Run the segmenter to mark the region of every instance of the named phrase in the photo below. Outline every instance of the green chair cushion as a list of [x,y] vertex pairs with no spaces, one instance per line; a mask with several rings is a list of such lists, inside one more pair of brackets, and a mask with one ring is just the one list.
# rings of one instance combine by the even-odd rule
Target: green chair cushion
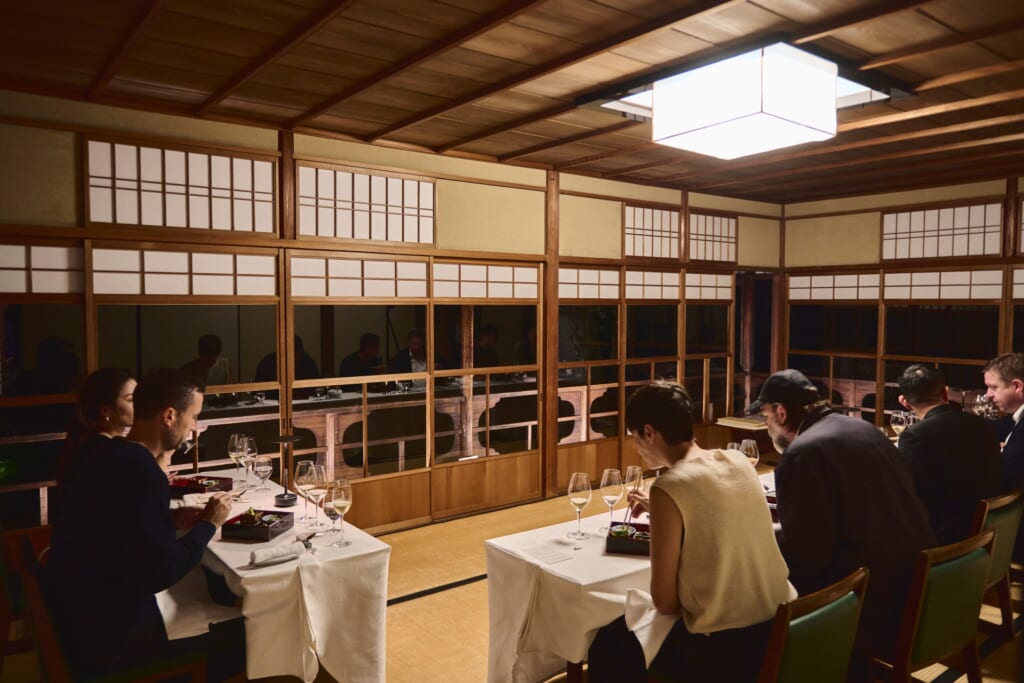
[[1015,541],[1024,511],[1024,500],[1019,500],[1017,503],[989,512],[986,518],[984,530],[996,530],[996,535],[992,550],[991,563],[987,580],[988,585],[1007,573],[1010,567]]
[[854,643],[858,624],[858,596],[851,592],[839,599],[811,613],[798,618],[790,622],[779,674],[778,683],[804,683],[810,681],[817,683],[842,682],[846,680],[848,666]]
[[919,665],[935,662],[958,651],[975,634],[990,563],[989,553],[984,549],[980,548],[968,554],[941,564],[933,565],[928,574],[919,622],[911,654],[911,666],[915,668]]

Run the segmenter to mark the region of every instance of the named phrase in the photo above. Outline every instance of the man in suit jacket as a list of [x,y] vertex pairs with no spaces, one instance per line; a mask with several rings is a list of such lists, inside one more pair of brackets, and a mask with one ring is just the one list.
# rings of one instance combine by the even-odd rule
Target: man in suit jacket
[[818,398],[817,388],[799,371],[786,370],[773,374],[762,387],[758,400],[751,404],[749,412],[763,414],[773,445],[782,455],[775,476],[780,531],[776,539],[790,569],[790,579],[802,595],[831,584],[863,565],[871,572],[858,635],[861,650],[882,655],[894,642],[916,558],[921,550],[936,545],[925,510],[915,494],[909,472],[895,447],[873,426],[863,420],[839,414]]
[[906,368],[899,381],[899,403],[913,411],[919,420],[900,435],[898,448],[909,465],[916,492],[928,511],[930,524],[940,545],[949,544],[967,537],[977,504],[980,500],[997,494],[1000,489],[1000,450],[995,431],[987,421],[976,415],[958,410],[948,404],[948,391],[943,373],[931,365],[916,364]]
[[[226,664],[218,655],[226,644],[205,636],[169,642],[154,595],[174,584],[198,564],[209,541],[230,514],[231,504],[229,493],[214,494],[193,528],[178,539],[169,509],[169,484],[165,473],[157,463],[158,458],[175,449],[194,428],[203,403],[202,384],[179,370],[157,370],[141,380],[134,391],[134,422],[127,438],[93,439],[88,450],[79,453],[54,530],[44,582],[57,627],[76,675],[96,675],[184,653],[207,652],[209,665],[219,667]],[[216,680],[244,661],[244,638],[229,658],[228,671],[217,669]]]
[[1004,491],[1011,491],[1024,487],[1024,432],[1021,428],[1021,419],[1024,414],[1024,353],[1008,353],[995,358],[987,364],[984,370],[984,379],[987,390],[987,395],[1004,414],[1011,417],[1012,421],[1005,419],[1001,421],[1006,427],[999,432],[1004,444],[1002,454],[1001,483]]

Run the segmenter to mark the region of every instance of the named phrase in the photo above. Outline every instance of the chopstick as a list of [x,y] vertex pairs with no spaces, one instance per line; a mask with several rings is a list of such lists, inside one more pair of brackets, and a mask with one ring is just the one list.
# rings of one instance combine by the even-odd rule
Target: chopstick
[[[628,511],[624,524],[628,525],[632,518],[632,505],[628,503],[627,507]],[[643,481],[643,477],[641,472],[641,474],[634,483],[633,491],[637,491]],[[628,502],[628,495],[627,497],[627,504]]]

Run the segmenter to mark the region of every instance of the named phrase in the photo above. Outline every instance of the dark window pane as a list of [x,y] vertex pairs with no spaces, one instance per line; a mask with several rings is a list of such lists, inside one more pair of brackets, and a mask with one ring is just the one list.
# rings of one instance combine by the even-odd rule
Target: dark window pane
[[[535,365],[537,339],[536,306],[496,305],[477,305],[473,306],[434,306],[435,361],[439,369],[480,368],[513,365]],[[462,348],[472,348],[472,359],[463,358]],[[470,319],[471,315],[473,334],[471,339],[468,334]]]
[[983,376],[983,365],[940,364],[940,368],[946,377],[946,383],[951,391],[957,390],[961,392],[971,390],[978,392],[984,392],[985,388]]
[[790,349],[797,350],[847,351],[855,352],[874,353],[877,345],[878,321],[878,305],[837,306],[831,305],[790,305]]
[[53,404],[49,405],[21,406],[10,406],[0,409],[0,436],[14,436],[36,434],[58,433],[65,432],[73,419],[75,408],[74,404]]
[[700,359],[692,359],[684,361],[684,374],[685,378],[683,384],[692,401],[694,409],[694,422],[702,422],[703,404],[703,391],[704,361]]
[[[140,377],[152,369],[163,367],[181,368],[193,372],[210,385],[260,381],[273,381],[277,379],[276,338],[276,307],[272,305],[102,305],[98,307],[98,334],[100,366],[126,367]],[[304,378],[319,376],[316,363],[306,350],[300,356],[297,352],[297,377]],[[315,344],[319,340],[304,340]]]
[[84,310],[81,304],[0,304],[3,326],[0,342],[0,396],[51,394],[74,391],[84,373]]
[[617,306],[560,305],[559,310],[559,362],[568,362],[584,360],[608,360],[615,359],[617,355]]
[[685,351],[687,355],[700,354],[721,353],[728,352],[729,306],[725,304],[686,304],[686,347]]
[[930,305],[889,305],[886,310],[886,353],[894,355],[935,356],[963,358],[988,359],[997,355],[999,315],[997,306],[963,305]]
[[627,343],[626,354],[627,358],[641,358],[667,356],[674,356],[678,354],[678,305],[628,305],[627,310]]

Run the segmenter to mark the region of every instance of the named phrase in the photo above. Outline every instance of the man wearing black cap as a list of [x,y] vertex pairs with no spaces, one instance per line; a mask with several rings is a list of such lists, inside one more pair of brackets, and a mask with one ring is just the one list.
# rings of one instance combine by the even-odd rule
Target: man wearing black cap
[[925,510],[917,497],[908,470],[896,448],[877,429],[865,421],[840,414],[819,398],[817,389],[802,373],[791,369],[775,373],[763,385],[759,396],[747,412],[763,414],[774,446],[782,454],[775,475],[780,530],[777,541],[790,569],[790,580],[802,595],[828,585],[864,565],[871,571],[858,637],[860,648],[870,653],[884,654],[894,643],[914,564],[919,551],[936,545]]

